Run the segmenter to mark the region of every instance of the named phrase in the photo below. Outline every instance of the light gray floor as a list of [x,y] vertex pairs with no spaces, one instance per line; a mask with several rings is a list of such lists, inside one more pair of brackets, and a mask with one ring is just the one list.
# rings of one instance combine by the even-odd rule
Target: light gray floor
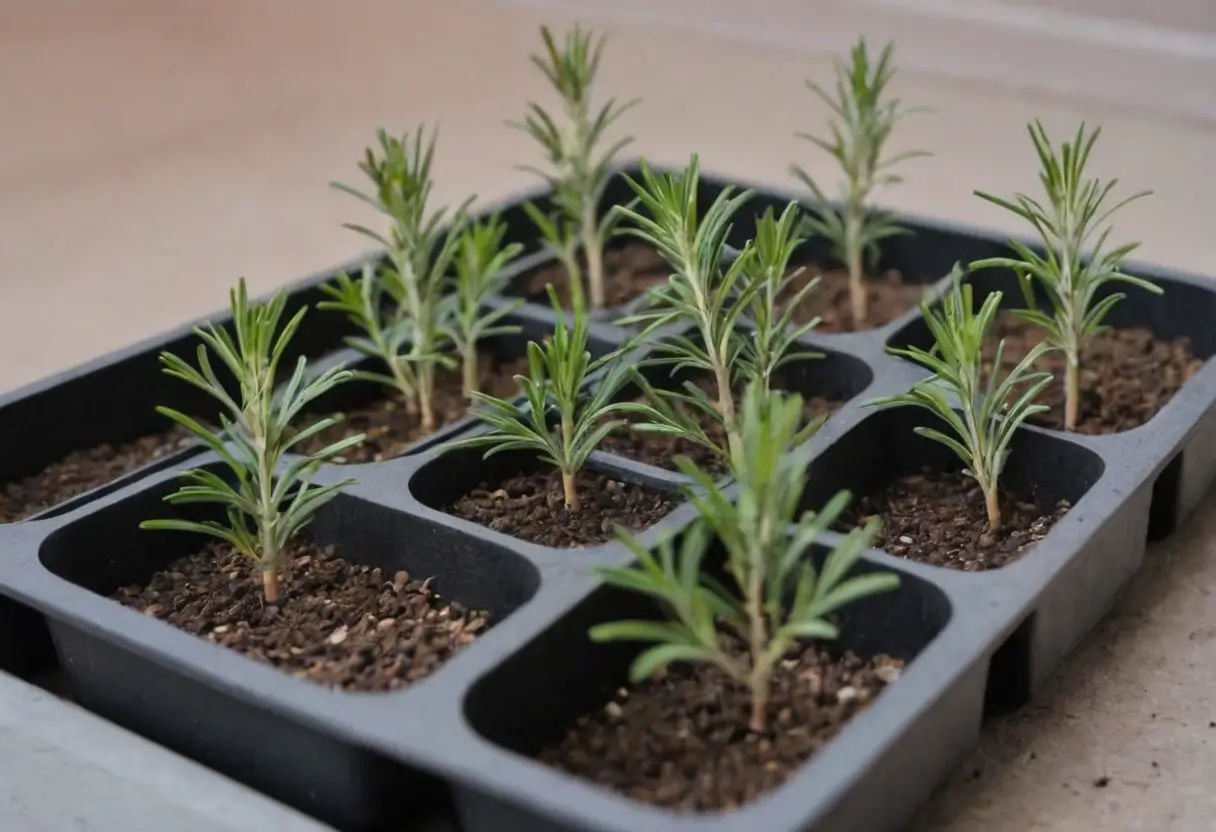
[[225,778],[15,678],[0,673],[0,828],[25,832],[66,832],[70,830],[105,832],[256,832],[321,832],[331,829]]

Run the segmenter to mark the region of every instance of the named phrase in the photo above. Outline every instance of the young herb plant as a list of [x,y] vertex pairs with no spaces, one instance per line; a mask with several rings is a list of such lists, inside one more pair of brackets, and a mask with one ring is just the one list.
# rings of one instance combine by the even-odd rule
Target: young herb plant
[[950,433],[920,425],[914,432],[949,447],[964,463],[966,473],[975,479],[985,497],[989,532],[996,533],[1001,525],[999,484],[1014,433],[1030,417],[1049,408],[1034,401],[1051,380],[1051,374],[1031,370],[1049,347],[1040,343],[999,381],[1004,342],[1000,342],[986,380],[981,355],[983,342],[1003,299],[1000,291],[988,295],[978,313],[973,308],[973,287],[960,281],[961,272],[957,266],[952,274],[954,288],[943,297],[941,313],[935,312],[926,301],[920,306],[935,343],[928,352],[918,347],[890,348],[890,352],[925,366],[933,374],[914,385],[908,392],[873,400],[870,404],[880,409],[911,405],[930,411],[942,419]]
[[[655,174],[643,160],[640,183],[628,178],[645,213],[628,206],[616,209],[632,223],[627,231],[653,245],[676,269],[666,285],[651,291],[649,306],[619,323],[642,323],[639,339],[678,322],[693,324],[697,337],[671,336],[659,341],[648,364],[701,369],[715,379],[716,400],[691,381],[678,390],[658,390],[635,368],[631,376],[651,406],[651,421],[632,425],[635,430],[673,434],[729,457],[738,441],[736,388],[757,378],[766,390],[772,385],[777,371],[791,361],[821,357],[818,353],[797,349],[799,338],[818,324],[818,318],[798,326],[793,320],[799,302],[817,286],[817,280],[808,282],[781,312],[780,302],[798,273],[787,274],[788,262],[801,242],[798,203],[790,203],[779,216],[771,208],[758,218],[756,235],[728,265],[724,259],[733,216],[752,193],[724,189],[700,219],[698,210],[699,168],[695,154],[683,173]],[[697,414],[722,423],[727,439],[726,448],[711,440]],[[750,333],[738,326],[744,316],[751,317]]]
[[814,318],[799,326],[793,319],[803,300],[817,288],[820,278],[813,278],[791,295],[787,301],[783,300],[803,270],[789,271],[789,261],[804,239],[799,232],[800,212],[798,203],[790,202],[779,216],[771,207],[756,220],[755,238],[745,246],[741,256],[745,262],[742,268],[744,284],[758,284],[747,312],[754,327],[749,337],[743,339],[739,358],[742,375],[747,378],[759,380],[767,391],[772,388],[778,370],[791,362],[822,357],[821,353],[797,349],[799,339],[818,325],[820,318]]
[[[851,499],[847,492],[838,493],[818,514],[797,514],[811,456],[801,423],[802,403],[798,395],[783,396],[754,382],[745,391],[741,413],[741,441],[731,456],[731,467],[739,488],[738,499],[731,499],[712,478],[685,457],[676,464],[700,486],[685,490],[700,516],[676,546],[667,538],[653,553],[625,530],[617,534],[637,558],[638,566],[596,570],[607,584],[653,597],[669,611],[669,621],[627,620],[601,624],[589,630],[592,641],[639,641],[653,644],[634,660],[630,674],[636,684],[672,662],[708,663],[751,691],[750,730],[765,732],[772,676],[780,661],[806,639],[835,639],[839,632],[827,617],[854,600],[897,588],[898,576],[887,572],[845,577],[877,532],[877,520],[852,530],[828,556],[820,572],[813,566],[811,548],[841,515]],[[735,586],[731,587],[708,576],[705,561],[717,540],[726,554],[726,570]]]
[[[576,25],[566,33],[563,45],[559,46],[548,27],[540,27],[545,50],[543,55],[533,55],[531,60],[544,74],[561,99],[562,112],[559,117],[552,116],[538,104],[530,102],[524,122],[511,124],[525,131],[541,146],[552,169],[546,172],[528,165],[524,168],[541,176],[553,190],[553,199],[566,220],[577,229],[577,237],[586,260],[591,309],[603,308],[606,299],[604,261],[605,246],[615,233],[616,217],[610,212],[601,215],[599,206],[610,177],[610,167],[615,156],[633,140],[625,136],[602,148],[608,130],[637,100],[621,103],[611,98],[593,114],[590,98],[605,42]],[[581,272],[570,272],[571,293],[582,292]]]
[[[560,470],[565,505],[569,511],[581,511],[576,477],[604,437],[624,424],[621,420],[609,418],[616,412],[647,410],[643,404],[611,402],[626,378],[627,365],[614,354],[593,360],[587,348],[588,328],[586,312],[577,308],[572,315],[574,325],[568,329],[555,289],[547,287],[557,321],[552,337],[546,344],[528,343],[528,376],[516,376],[527,402],[522,410],[511,401],[476,392],[473,397],[478,406],[471,413],[490,428],[490,432],[450,442],[448,449],[486,447],[485,457],[505,451],[531,451]],[[593,394],[585,400],[582,395],[586,378],[607,364],[608,370]]]
[[385,385],[396,390],[401,397],[408,412],[416,412],[418,381],[413,361],[408,351],[411,323],[409,319],[386,311],[387,299],[385,284],[377,273],[376,264],[364,263],[359,278],[353,278],[345,271],[339,273],[331,284],[320,284],[321,291],[334,300],[318,302],[318,309],[344,312],[364,335],[345,337],[343,343],[362,354],[378,359],[384,364],[385,372],[362,370],[351,371],[353,377]]
[[871,206],[871,197],[877,189],[903,181],[890,168],[910,158],[931,155],[923,151],[907,151],[883,160],[884,149],[899,119],[918,110],[903,107],[898,99],[885,99],[886,88],[895,72],[891,62],[893,44],[887,44],[873,64],[864,37],[852,49],[849,64],[834,58],[836,77],[835,96],[810,79],[806,86],[829,106],[833,116],[829,123],[830,139],[803,133],[796,134],[829,153],[839,165],[845,177],[842,193],[842,207],[835,210],[813,178],[803,168],[793,165],[790,172],[811,190],[816,216],[807,218],[809,228],[831,242],[834,252],[848,268],[850,304],[854,327],[862,328],[868,318],[868,301],[864,279],[865,259],[877,257],[879,240],[907,232],[890,214]]
[[656,174],[644,160],[641,164],[641,182],[626,177],[645,213],[630,206],[619,207],[616,212],[631,222],[627,232],[654,246],[674,270],[667,284],[652,290],[648,307],[620,321],[621,325],[642,324],[639,340],[671,324],[692,322],[697,336],[671,335],[658,342],[652,363],[699,369],[711,374],[716,386],[716,403],[696,384],[686,384],[683,391],[657,391],[636,371],[633,377],[654,407],[651,412],[658,417],[650,424],[636,424],[634,429],[683,434],[703,445],[709,441],[682,405],[712,416],[723,423],[732,455],[739,443],[734,396],[735,366],[744,346],[736,325],[762,288],[760,282],[745,280],[751,258],[741,256],[723,268],[724,251],[732,217],[753,192],[724,188],[701,219],[698,210],[699,158],[694,154],[684,172]]
[[[431,210],[428,204],[432,190],[431,169],[436,140],[434,131],[426,139],[421,129],[412,136],[394,137],[378,129],[379,155],[369,147],[360,168],[374,184],[374,193],[369,195],[337,182],[332,186],[373,206],[392,220],[388,236],[351,222],[344,225],[377,241],[387,248],[389,263],[377,272],[382,287],[374,290],[361,285],[357,294],[351,281],[337,283],[329,294],[336,299],[325,307],[345,312],[364,329],[372,343],[376,340],[369,327],[373,321],[382,332],[393,333],[388,341],[407,351],[389,361],[392,383],[406,398],[409,411],[418,413],[423,433],[435,430],[434,396],[436,367],[454,367],[456,362],[448,350],[443,319],[445,284],[462,238],[469,199],[454,212],[449,223],[446,209]],[[386,294],[393,302],[386,311],[369,307],[366,296]]]
[[[993,267],[1014,269],[1028,308],[1012,311],[1014,315],[1043,329],[1047,343],[1065,355],[1065,430],[1075,430],[1079,415],[1081,357],[1090,338],[1110,328],[1102,323],[1112,307],[1125,297],[1121,292],[1098,296],[1108,284],[1124,282],[1161,295],[1162,289],[1147,280],[1122,272],[1122,262],[1140,243],[1130,243],[1107,250],[1103,249],[1112,228],[1103,226],[1118,209],[1152,192],[1140,191],[1110,206],[1105,202],[1118,181],[1086,178],[1086,166],[1101,129],[1088,132],[1082,122],[1072,142],[1064,141],[1057,153],[1040,121],[1029,124],[1029,132],[1041,165],[1040,176],[1046,203],[1018,193],[1011,202],[977,190],[976,195],[1023,218],[1032,225],[1047,254],[1043,257],[1016,239],[1008,241],[1017,257],[991,258],[970,263],[971,270]],[[1037,282],[1051,307],[1051,314],[1037,310],[1032,286]]]
[[450,298],[451,311],[440,316],[462,362],[462,386],[465,397],[471,399],[480,386],[477,344],[486,338],[520,332],[520,327],[501,323],[504,318],[518,310],[525,303],[522,299],[494,308],[488,308],[485,303],[490,296],[500,291],[504,282],[500,275],[503,268],[520,253],[523,247],[519,243],[502,244],[507,227],[496,213],[482,221],[470,221],[465,227],[455,259],[455,292]]
[[534,202],[523,202],[523,209],[540,233],[541,242],[548,251],[553,254],[567,271],[569,291],[572,309],[587,309],[586,298],[583,286],[582,267],[580,260],[580,227],[579,222],[560,210],[546,214]]
[[[314,513],[354,480],[318,485],[311,481],[319,467],[365,439],[362,435],[351,436],[295,461],[275,477],[282,458],[293,446],[339,422],[339,417],[328,417],[292,433],[290,423],[309,403],[352,377],[343,367],[328,368],[307,381],[307,360],[301,356],[287,385],[276,395],[276,375],[281,360],[306,311],[302,309],[279,331],[287,298],[282,289],[267,304],[250,304],[244,279],[229,293],[235,339],[226,329],[211,325],[194,330],[203,343],[197,349],[197,369],[170,352],[159,356],[165,372],[206,392],[221,404],[220,431],[213,431],[179,411],[163,406],[156,409],[200,438],[224,461],[233,480],[204,469],[189,470],[180,475],[188,483],[164,499],[172,505],[217,504],[225,508],[228,522],[161,519],[141,522],[142,529],[187,531],[218,538],[252,559],[261,573],[266,602],[277,603],[279,559],[291,537],[312,519]],[[239,398],[233,398],[219,379],[207,354],[208,346],[239,381]]]

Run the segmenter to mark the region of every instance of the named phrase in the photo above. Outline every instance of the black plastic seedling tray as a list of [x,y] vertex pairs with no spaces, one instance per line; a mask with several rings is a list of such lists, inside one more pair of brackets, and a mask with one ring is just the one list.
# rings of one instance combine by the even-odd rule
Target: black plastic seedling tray
[[[320,514],[308,533],[353,560],[431,576],[441,596],[493,611],[495,625],[429,677],[404,692],[348,695],[298,680],[109,601],[105,595],[121,584],[139,581],[199,544],[187,536],[140,533],[138,520],[167,510],[160,500],[183,467],[216,462],[208,453],[175,460],[32,520],[0,528],[0,591],[14,611],[49,623],[56,655],[74,695],[83,705],[344,829],[409,829],[422,815],[451,811],[466,832],[749,830],[840,832],[896,829],[974,746],[985,716],[1024,704],[1113,601],[1143,560],[1147,539],[1169,533],[1193,508],[1216,474],[1215,337],[1207,332],[1216,297],[1202,278],[1139,268],[1166,289],[1161,298],[1134,291],[1117,307],[1112,324],[1149,326],[1160,338],[1186,334],[1204,366],[1149,423],[1120,435],[1079,436],[1033,426],[1020,429],[1006,479],[1045,508],[1064,498],[1073,506],[1031,550],[1003,569],[955,572],[871,550],[857,569],[889,569],[901,576],[900,588],[847,609],[841,645],[864,656],[884,652],[909,661],[901,676],[780,789],[735,812],[693,816],[651,808],[536,763],[535,753],[623,684],[633,647],[589,643],[587,627],[606,618],[653,614],[642,601],[599,586],[590,567],[628,563],[630,554],[616,542],[574,551],[541,547],[448,514],[441,508],[464,490],[521,462],[427,443],[390,462],[326,468],[323,478],[353,476],[358,482]],[[950,464],[942,449],[911,433],[924,419],[912,410],[873,412],[867,400],[907,388],[924,370],[886,354],[886,346],[923,338],[923,323],[915,309],[880,330],[806,338],[827,360],[793,376],[799,392],[845,400],[812,440],[816,453],[803,502],[812,509],[841,487],[861,493],[892,474]],[[915,235],[890,241],[884,265],[937,281],[953,264],[1005,252],[1002,240],[929,222],[912,222]],[[682,479],[674,473],[598,452],[590,464],[620,480],[671,491]],[[683,502],[643,536],[649,541],[684,527],[694,515]],[[609,313],[591,327],[599,350],[625,340]],[[976,275],[979,293],[1013,286],[1010,275]],[[554,313],[530,304],[518,314],[544,328]],[[788,197],[767,193],[755,198],[746,218]],[[749,223],[741,217],[731,242],[747,240]],[[546,257],[533,252],[516,267],[532,268]],[[22,640],[29,631],[4,630],[0,639]],[[639,361],[653,345],[643,345],[625,360]],[[706,180],[706,205],[721,180]],[[618,181],[608,200],[628,198]],[[462,422],[446,435],[480,429]]]

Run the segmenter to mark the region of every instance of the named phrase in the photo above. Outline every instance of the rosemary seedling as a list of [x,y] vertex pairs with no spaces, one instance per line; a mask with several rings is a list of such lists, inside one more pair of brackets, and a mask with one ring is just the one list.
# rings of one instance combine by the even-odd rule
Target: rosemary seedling
[[988,295],[978,313],[974,312],[972,286],[961,282],[958,266],[952,274],[954,287],[942,300],[940,314],[925,303],[920,307],[935,342],[928,352],[918,347],[890,348],[889,352],[919,363],[931,371],[933,375],[916,383],[908,392],[874,400],[870,404],[881,409],[902,406],[916,406],[934,413],[948,425],[949,434],[933,428],[917,426],[914,432],[949,447],[966,465],[965,473],[975,479],[985,497],[989,532],[1000,530],[999,482],[1014,433],[1028,418],[1049,408],[1034,401],[1051,380],[1051,373],[1031,371],[1037,361],[1050,348],[1045,344],[1038,345],[1001,379],[1004,340],[999,343],[986,380],[981,355],[982,344],[1001,303],[1001,292]]
[[798,202],[790,202],[779,216],[771,207],[757,219],[755,238],[746,245],[741,257],[745,260],[742,270],[744,282],[758,284],[747,312],[752,322],[752,331],[743,339],[740,360],[743,377],[760,381],[766,390],[772,389],[777,370],[794,361],[823,357],[821,353],[797,349],[798,339],[818,326],[819,318],[814,318],[799,326],[795,321],[795,315],[803,300],[818,287],[819,277],[813,278],[791,295],[789,289],[801,275],[801,269],[789,271],[789,261],[804,239],[799,232],[800,214]]
[[[765,732],[772,674],[780,661],[806,639],[836,639],[839,630],[827,619],[833,612],[858,599],[898,587],[897,575],[877,572],[845,577],[877,532],[877,519],[852,530],[828,556],[821,572],[812,565],[811,548],[839,518],[851,499],[847,492],[838,493],[818,514],[797,515],[810,461],[810,446],[801,440],[802,401],[798,395],[783,396],[754,382],[745,391],[741,412],[742,440],[731,456],[731,468],[739,487],[738,499],[731,499],[714,480],[685,457],[677,463],[700,487],[685,489],[700,516],[675,547],[669,538],[653,553],[622,529],[617,534],[637,558],[638,567],[597,569],[605,583],[653,597],[669,611],[669,621],[626,620],[602,624],[589,630],[592,641],[636,641],[653,643],[632,662],[631,677],[636,684],[672,662],[709,663],[751,691],[750,730]],[[705,558],[717,540],[726,554],[726,570],[734,585],[730,588],[706,574]]]
[[[225,507],[228,522],[166,519],[144,521],[140,528],[194,532],[218,538],[252,559],[261,573],[266,602],[277,603],[279,559],[289,540],[317,511],[353,479],[319,486],[311,482],[318,468],[364,440],[364,435],[351,436],[295,461],[275,477],[282,458],[293,446],[341,421],[332,415],[293,433],[290,424],[310,402],[352,377],[342,366],[329,368],[307,381],[307,360],[301,356],[287,385],[277,395],[275,389],[278,366],[307,309],[302,309],[279,331],[287,294],[282,289],[266,304],[250,304],[244,279],[229,293],[235,339],[224,328],[211,325],[194,329],[202,341],[197,350],[197,369],[169,351],[159,355],[165,372],[206,392],[221,404],[220,431],[213,431],[183,413],[164,406],[156,409],[199,437],[223,460],[231,474],[231,479],[203,469],[189,470],[180,475],[188,483],[164,499],[171,504],[216,504]],[[208,346],[239,381],[239,400],[230,395],[218,378],[208,356]]]
[[[1041,165],[1040,176],[1046,203],[1018,193],[1011,202],[977,190],[976,195],[1015,214],[1031,223],[1047,254],[1043,257],[1016,239],[1008,241],[1017,257],[990,258],[971,263],[970,268],[1007,267],[1016,272],[1027,308],[1013,311],[1014,315],[1043,329],[1047,343],[1063,352],[1065,359],[1065,430],[1075,430],[1079,414],[1081,356],[1089,339],[1110,328],[1102,324],[1112,307],[1126,296],[1116,292],[1100,298],[1100,291],[1110,283],[1127,283],[1161,295],[1162,289],[1147,280],[1122,272],[1122,262],[1140,243],[1130,243],[1104,251],[1112,226],[1103,226],[1118,209],[1152,192],[1142,190],[1112,205],[1104,204],[1118,181],[1086,178],[1086,165],[1101,128],[1088,132],[1082,122],[1072,142],[1063,142],[1057,153],[1040,121],[1029,124],[1029,132]],[[1037,282],[1051,307],[1051,315],[1037,309],[1032,285]]]
[[[421,129],[413,136],[393,137],[378,129],[379,155],[370,147],[359,166],[376,188],[371,196],[337,182],[333,186],[375,207],[392,221],[388,237],[359,224],[347,223],[347,227],[376,240],[387,248],[389,262],[375,274],[383,286],[379,289],[361,288],[360,294],[340,281],[329,294],[336,299],[325,307],[343,311],[363,327],[371,341],[376,339],[367,326],[374,319],[381,330],[393,333],[392,343],[407,349],[401,359],[390,359],[390,378],[406,399],[409,411],[418,413],[423,432],[435,430],[434,400],[436,367],[455,367],[455,360],[449,352],[442,318],[445,284],[462,237],[471,198],[454,211],[449,224],[446,209],[431,210],[428,204],[432,190],[431,169],[436,140],[434,131],[427,139]],[[386,294],[393,302],[386,311],[368,308],[366,295]]]
[[470,399],[480,386],[477,345],[483,340],[494,336],[518,333],[521,327],[500,323],[504,318],[518,310],[525,303],[522,299],[494,308],[487,308],[487,298],[501,290],[504,281],[500,274],[507,264],[521,253],[522,247],[519,243],[502,244],[507,227],[496,213],[481,221],[471,221],[465,227],[455,259],[455,293],[450,296],[451,313],[440,316],[446,323],[447,336],[455,346],[462,363],[462,386],[465,397]]
[[344,343],[360,353],[378,359],[384,366],[384,372],[365,370],[353,371],[353,377],[385,385],[395,390],[401,396],[407,412],[417,412],[417,377],[409,345],[412,320],[397,315],[388,305],[390,298],[374,264],[364,263],[359,278],[353,278],[345,271],[339,272],[331,284],[321,284],[320,290],[333,300],[318,302],[318,309],[345,312],[351,321],[364,334],[344,338]]
[[[577,475],[604,437],[624,424],[620,419],[609,418],[618,412],[643,412],[649,409],[638,403],[612,403],[626,377],[627,365],[615,354],[594,360],[587,348],[588,328],[586,312],[576,308],[572,314],[573,326],[568,328],[555,289],[549,285],[548,292],[557,318],[552,338],[542,346],[533,341],[528,344],[528,376],[516,376],[527,402],[522,410],[510,401],[479,392],[475,393],[473,415],[491,429],[486,433],[448,443],[448,448],[487,447],[485,457],[504,451],[533,451],[561,472],[565,506],[571,511],[581,511],[581,502],[576,485]],[[608,369],[590,398],[583,399],[583,387],[588,376],[607,364]]]
[[871,206],[871,198],[877,189],[903,181],[890,168],[910,158],[931,155],[923,151],[906,151],[883,160],[884,149],[899,119],[918,110],[903,107],[898,99],[885,99],[886,88],[895,72],[891,62],[893,44],[887,44],[872,65],[864,37],[852,49],[849,64],[834,58],[836,77],[835,96],[813,81],[806,81],[808,88],[827,104],[833,115],[829,123],[830,139],[803,133],[796,134],[831,154],[845,174],[840,209],[833,207],[818,184],[805,170],[794,164],[790,172],[811,190],[815,215],[807,219],[810,228],[830,241],[835,254],[848,268],[851,312],[855,328],[862,328],[869,316],[864,271],[867,256],[877,258],[879,240],[907,232],[891,214]]
[[[610,177],[610,167],[615,156],[633,140],[625,136],[603,148],[607,131],[637,100],[621,103],[611,98],[593,114],[590,98],[605,43],[605,37],[594,38],[592,34],[576,25],[566,33],[563,45],[559,46],[548,27],[540,30],[545,49],[543,55],[532,55],[531,60],[544,74],[561,99],[562,112],[559,117],[552,116],[538,104],[530,102],[524,122],[511,124],[525,131],[541,146],[551,167],[547,172],[527,165],[523,168],[538,174],[550,185],[557,208],[578,230],[578,238],[587,266],[587,280],[591,309],[599,309],[605,305],[604,248],[615,232],[616,218],[611,212],[600,214],[600,202]],[[571,294],[582,291],[580,272],[570,273]]]
[[583,286],[582,267],[580,260],[580,227],[578,222],[561,210],[545,213],[534,203],[528,200],[522,207],[539,232],[542,246],[558,259],[567,272],[571,307],[575,309],[587,309],[586,298]]
[[711,402],[703,390],[690,382],[683,391],[655,391],[636,371],[633,377],[656,407],[652,412],[660,418],[652,425],[638,424],[635,428],[687,434],[701,443],[705,436],[690,418],[678,418],[682,408],[661,403],[664,396],[713,416],[724,424],[732,455],[739,443],[733,385],[737,360],[743,349],[743,340],[736,325],[762,287],[761,282],[745,279],[752,257],[739,257],[723,268],[723,255],[732,217],[753,192],[724,188],[701,219],[698,212],[699,158],[694,154],[684,172],[656,174],[644,160],[641,164],[641,182],[626,177],[645,213],[630,206],[619,207],[618,212],[632,223],[626,231],[654,246],[674,270],[667,284],[652,290],[648,307],[619,322],[623,325],[643,324],[638,338],[646,338],[658,329],[677,323],[693,323],[697,338],[673,334],[656,343],[654,362],[705,370],[716,383],[716,402]]

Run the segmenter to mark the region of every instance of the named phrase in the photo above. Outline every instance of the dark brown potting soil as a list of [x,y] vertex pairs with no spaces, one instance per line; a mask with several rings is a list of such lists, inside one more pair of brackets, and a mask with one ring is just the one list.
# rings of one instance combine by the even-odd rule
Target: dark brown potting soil
[[985,499],[975,480],[957,471],[948,472],[925,469],[918,473],[897,478],[880,491],[862,497],[838,526],[843,532],[876,515],[882,524],[874,545],[893,555],[928,564],[964,571],[982,571],[1002,567],[1020,558],[1048,533],[1054,524],[1067,513],[1069,505],[1062,501],[1048,514],[1041,513],[1033,503],[1006,492],[1001,495],[1002,526],[995,535],[989,533]]
[[[620,247],[607,250],[604,254],[605,308],[619,307],[642,295],[651,288],[666,282],[672,270],[653,247],[641,241],[631,240]],[[550,304],[545,286],[552,284],[563,308],[571,308],[569,273],[561,262],[553,261],[521,276],[509,294],[527,296],[540,303]]]
[[848,272],[843,269],[825,269],[813,263],[794,264],[791,269],[803,266],[805,270],[792,280],[786,295],[787,302],[811,280],[818,276],[819,283],[800,304],[794,316],[799,323],[806,323],[817,316],[821,319],[814,332],[837,333],[863,331],[886,325],[920,303],[927,287],[906,281],[900,272],[891,270],[877,276],[866,276],[865,281],[868,302],[866,322],[859,326],[853,319],[850,300]]
[[297,677],[328,686],[355,691],[388,691],[401,689],[429,675],[490,626],[487,614],[438,597],[425,576],[412,576],[403,571],[392,574],[343,559],[332,550],[297,539],[284,554],[278,605],[266,604],[259,575],[247,557],[217,542],[155,574],[147,584],[122,587],[111,596],[125,605]]
[[[1077,432],[1089,435],[1114,433],[1140,427],[1149,421],[1200,368],[1203,362],[1195,357],[1186,338],[1165,341],[1158,339],[1145,327],[1111,330],[1092,338],[1082,357],[1080,376],[1080,396]],[[984,349],[985,358],[991,363],[1001,338],[1005,340],[1001,364],[1007,370],[1017,365],[1043,338],[1041,329],[1004,311],[997,317]],[[1054,351],[1041,358],[1037,369],[1054,373],[1054,379],[1038,400],[1052,409],[1031,418],[1034,423],[1060,429],[1064,424],[1064,377],[1066,363],[1062,353]]]
[[125,444],[104,444],[86,450],[74,452],[51,464],[35,475],[0,485],[0,523],[16,522],[112,481],[142,466],[187,447],[194,441],[193,434],[175,425],[163,433],[151,434]]
[[[686,456],[707,473],[716,474],[724,472],[728,466],[727,460],[721,455],[699,444],[675,435],[651,432],[622,427],[601,441],[600,450],[618,455],[631,460],[674,471],[678,469],[675,463],[676,456]],[[807,423],[821,416],[830,415],[843,406],[844,401],[820,396],[804,398],[804,411]],[[726,443],[725,429],[719,421],[700,411],[691,411],[711,441],[721,447]],[[696,383],[715,401],[717,386],[708,373],[695,376]],[[616,416],[629,424],[645,420],[641,417],[631,414]],[[784,378],[778,378],[775,385],[776,389],[789,389]],[[637,397],[636,402],[646,402],[645,397]]]
[[881,655],[865,661],[851,654],[836,658],[814,645],[780,663],[773,676],[768,729],[760,734],[749,731],[750,695],[716,668],[676,666],[632,688],[621,688],[608,704],[580,718],[559,743],[542,751],[538,758],[550,766],[608,788],[637,801],[686,812],[728,811],[745,805],[784,783],[815,753],[836,736],[852,717],[863,711],[902,670],[903,662]]
[[450,513],[500,532],[542,545],[560,548],[570,548],[601,544],[614,538],[616,525],[637,532],[651,526],[672,510],[674,504],[672,496],[622,482],[602,474],[586,470],[579,473],[576,482],[581,504],[579,511],[570,511],[565,506],[560,473],[554,469],[519,473],[492,483],[483,482],[445,509]]
[[[384,461],[403,454],[415,443],[430,434],[422,430],[419,415],[407,411],[401,398],[386,386],[383,396],[368,404],[346,411],[341,422],[307,439],[291,450],[303,454],[314,453],[337,441],[361,433],[366,435],[364,442],[351,449],[335,462],[339,464],[355,464]],[[513,399],[520,391],[514,375],[527,373],[527,361],[525,357],[507,360],[499,360],[487,351],[479,354],[481,373],[481,391],[500,398]],[[436,430],[466,415],[470,404],[463,395],[460,369],[436,372],[436,388],[434,402]],[[304,426],[319,420],[324,414],[313,413],[298,419],[295,424]]]

